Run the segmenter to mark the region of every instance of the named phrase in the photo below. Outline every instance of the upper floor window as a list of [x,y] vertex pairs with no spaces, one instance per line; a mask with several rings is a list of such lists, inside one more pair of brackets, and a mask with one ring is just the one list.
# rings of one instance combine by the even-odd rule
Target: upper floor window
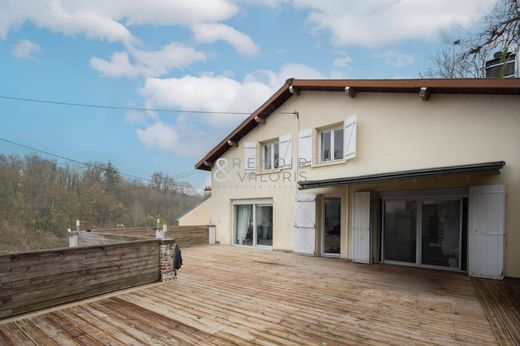
[[279,143],[280,142],[276,141],[275,142],[265,143],[263,146],[263,169],[266,170],[270,170],[279,168]]
[[344,158],[344,130],[343,125],[339,127],[326,129],[319,131],[320,145],[320,162],[325,162],[330,161],[339,160]]

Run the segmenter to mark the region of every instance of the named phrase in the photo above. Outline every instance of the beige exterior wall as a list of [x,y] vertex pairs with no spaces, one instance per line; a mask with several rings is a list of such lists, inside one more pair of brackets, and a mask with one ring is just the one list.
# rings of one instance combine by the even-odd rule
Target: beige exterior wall
[[[239,146],[231,148],[222,156],[229,164],[223,170],[231,177],[230,181],[220,182],[212,176],[212,219],[217,229],[217,240],[224,244],[232,243],[232,199],[273,198],[273,248],[280,250],[293,250],[294,203],[297,190],[296,180],[308,179],[314,180],[406,170],[504,160],[507,164],[500,175],[476,174],[419,179],[364,186],[359,185],[305,191],[318,194],[318,211],[322,194],[339,194],[342,198],[342,216],[341,255],[345,258],[352,258],[350,208],[351,192],[363,190],[388,191],[433,188],[458,187],[499,183],[505,185],[507,194],[506,215],[505,275],[520,277],[520,253],[513,250],[520,245],[520,145],[520,98],[516,96],[466,95],[432,95],[429,101],[425,102],[416,94],[362,93],[351,98],[340,92],[303,92],[298,96],[293,96],[268,118],[267,123],[259,126],[249,133],[239,142]],[[276,174],[254,173],[244,178],[244,171],[232,164],[235,158],[243,160],[244,142],[262,142],[292,133],[292,163],[296,162],[298,146],[298,130],[319,128],[341,122],[352,114],[357,114],[357,157],[344,163],[328,165],[316,165],[303,169],[286,169]],[[291,114],[295,109],[299,112],[299,120]],[[315,131],[313,147],[317,148]],[[257,154],[258,168],[261,157]]]
[[178,219],[179,226],[184,226],[207,225],[212,225],[212,218],[213,206],[212,197],[209,197],[201,203]]

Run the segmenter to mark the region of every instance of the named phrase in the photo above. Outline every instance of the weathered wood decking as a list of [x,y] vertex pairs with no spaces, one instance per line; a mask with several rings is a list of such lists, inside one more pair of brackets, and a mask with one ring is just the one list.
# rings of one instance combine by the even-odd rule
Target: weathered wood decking
[[520,280],[516,279],[506,279],[501,281],[472,278],[472,281],[476,287],[478,296],[480,300],[500,344],[505,345],[520,345]]
[[184,265],[177,280],[145,287],[128,292],[0,324],[0,344],[82,345],[192,344],[284,344],[293,345],[370,344],[393,345],[416,344],[457,344],[490,345],[496,344],[496,339],[469,278],[464,275],[446,272],[381,265],[359,265],[339,260],[298,256],[290,254],[226,246],[204,246],[184,249]]

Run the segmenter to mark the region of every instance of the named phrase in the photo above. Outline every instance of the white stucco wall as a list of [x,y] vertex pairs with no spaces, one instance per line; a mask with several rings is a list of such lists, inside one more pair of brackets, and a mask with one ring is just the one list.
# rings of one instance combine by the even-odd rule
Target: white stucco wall
[[[297,190],[296,181],[305,178],[311,180],[362,175],[386,172],[504,160],[507,164],[500,175],[476,174],[420,179],[367,186],[351,186],[350,192],[362,189],[395,190],[463,186],[500,183],[505,184],[507,193],[506,224],[505,275],[520,277],[520,252],[513,250],[520,245],[520,148],[520,96],[464,95],[432,95],[429,101],[425,102],[416,94],[359,93],[353,99],[340,92],[303,92],[298,96],[293,96],[267,119],[267,123],[256,128],[241,140],[238,147],[231,148],[222,156],[230,163],[226,170],[231,173],[231,181],[223,182],[212,179],[212,219],[217,229],[217,240],[223,243],[232,243],[231,201],[235,199],[273,198],[274,210],[273,248],[281,250],[293,250],[294,201]],[[296,169],[298,130],[321,127],[341,122],[352,114],[357,114],[357,157],[345,163]],[[293,168],[282,171],[281,175],[251,174],[258,181],[240,180],[245,175],[242,169],[230,167],[234,157],[243,160],[243,142],[261,142],[284,135],[292,133]],[[349,210],[351,197],[346,186],[321,191],[310,190],[314,193],[339,193],[342,197],[342,257],[351,258]],[[282,180],[284,176],[291,176],[290,181],[272,182],[269,177]],[[299,111],[300,119],[288,112]]]

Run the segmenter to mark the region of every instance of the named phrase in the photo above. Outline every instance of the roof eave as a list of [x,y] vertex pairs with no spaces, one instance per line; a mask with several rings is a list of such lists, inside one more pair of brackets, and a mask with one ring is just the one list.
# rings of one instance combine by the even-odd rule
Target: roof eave
[[498,161],[494,162],[488,162],[472,164],[448,166],[392,172],[388,172],[361,176],[337,178],[311,181],[298,181],[299,189],[303,190],[319,188],[342,185],[349,185],[362,184],[418,178],[434,176],[480,172],[499,171],[505,166],[505,161]]

